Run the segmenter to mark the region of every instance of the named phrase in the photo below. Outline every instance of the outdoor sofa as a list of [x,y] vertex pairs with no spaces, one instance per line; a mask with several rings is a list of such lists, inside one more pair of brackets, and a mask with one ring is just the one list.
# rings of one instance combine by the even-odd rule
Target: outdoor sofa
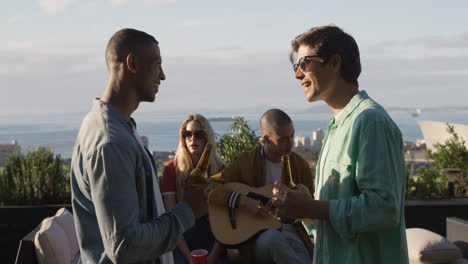
[[[15,263],[23,263],[27,264],[34,263],[73,263],[78,263],[80,257],[78,241],[76,235],[72,214],[66,208],[62,208],[57,211],[55,216],[45,218],[34,230],[21,239]],[[426,264],[431,263],[468,264],[468,221],[458,218],[450,217],[446,219],[446,229],[447,237],[445,238],[428,230],[419,228],[407,228],[408,251],[410,259],[410,264],[422,263]]]

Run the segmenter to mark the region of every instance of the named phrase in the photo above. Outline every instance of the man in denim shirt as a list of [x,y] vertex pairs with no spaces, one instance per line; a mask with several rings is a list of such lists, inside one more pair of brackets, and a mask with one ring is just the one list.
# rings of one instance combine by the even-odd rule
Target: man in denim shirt
[[301,81],[306,99],[310,102],[322,100],[328,104],[334,114],[329,123],[325,140],[318,160],[315,187],[315,201],[305,186],[300,186],[298,190],[290,190],[283,186],[279,185],[285,194],[277,193],[278,200],[274,202],[280,216],[315,219],[315,246],[314,263],[320,264],[329,263],[391,264],[395,263],[404,264],[409,262],[405,229],[404,207],[405,181],[406,177],[402,135],[399,129],[384,109],[367,95],[366,91],[359,91],[358,78],[361,72],[361,67],[358,47],[354,39],[336,26],[315,27],[299,36],[292,42],[291,62],[294,62],[293,55],[298,54],[294,64],[295,78]]
[[174,263],[170,251],[175,247],[182,234],[192,226],[196,217],[206,213],[206,202],[202,188],[186,191],[185,202],[180,203],[169,211],[165,213],[157,182],[156,169],[151,155],[143,145],[136,131],[136,125],[131,116],[141,101],[153,102],[161,81],[166,79],[161,66],[161,59],[158,43],[152,35],[133,29],[122,29],[114,34],[107,45],[106,54],[106,61],[109,71],[109,81],[101,98],[94,101],[92,109],[83,120],[75,145],[72,158],[71,174],[72,203],[76,228],[80,247],[82,263]]

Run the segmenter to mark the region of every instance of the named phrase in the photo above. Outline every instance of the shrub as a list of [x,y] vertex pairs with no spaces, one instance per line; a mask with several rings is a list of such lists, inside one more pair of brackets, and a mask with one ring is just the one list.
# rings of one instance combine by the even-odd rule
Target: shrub
[[407,197],[429,198],[434,197],[440,197],[447,196],[448,193],[447,188],[447,182],[445,177],[432,168],[423,167],[417,169],[417,170],[419,176],[412,176],[408,177],[407,193]]
[[[468,151],[465,145],[465,141],[454,131],[454,127],[447,124],[447,132],[452,135],[448,140],[443,143],[436,143],[432,152],[429,148],[426,152],[427,159],[430,159],[431,168],[418,168],[418,176],[414,177],[410,174],[408,174],[407,197],[442,197],[448,195],[448,185],[449,181],[454,183],[455,189],[455,193],[459,196],[468,196]],[[453,168],[460,169],[460,173],[454,178],[449,179],[446,174],[443,173],[443,170],[448,168]]]
[[453,178],[449,179],[445,178],[446,182],[450,181],[454,183],[456,194],[467,196],[468,188],[468,151],[465,145],[464,139],[458,136],[458,134],[454,131],[454,127],[447,124],[447,131],[451,134],[451,138],[449,139],[443,144],[436,143],[434,146],[435,151],[428,150],[426,156],[432,160],[431,164],[437,171],[442,172],[443,169],[452,168],[460,169],[460,173]]
[[36,151],[25,154],[19,153],[10,155],[3,170],[0,175],[0,205],[26,205],[49,204],[61,204],[70,203],[70,166],[69,162],[64,162],[59,155],[55,155],[50,149],[39,147]]
[[249,151],[255,147],[262,144],[262,137],[256,135],[255,130],[251,129],[246,120],[242,117],[236,117],[232,125],[231,129],[228,129],[226,133],[220,137],[217,141],[217,149],[223,160],[228,164],[241,152],[245,151]]

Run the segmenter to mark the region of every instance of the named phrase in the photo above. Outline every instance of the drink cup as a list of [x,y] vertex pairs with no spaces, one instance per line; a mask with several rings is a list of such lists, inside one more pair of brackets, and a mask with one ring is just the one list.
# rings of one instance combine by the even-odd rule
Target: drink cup
[[205,264],[207,263],[207,259],[208,251],[204,249],[196,249],[191,252],[192,259],[192,263],[195,264]]

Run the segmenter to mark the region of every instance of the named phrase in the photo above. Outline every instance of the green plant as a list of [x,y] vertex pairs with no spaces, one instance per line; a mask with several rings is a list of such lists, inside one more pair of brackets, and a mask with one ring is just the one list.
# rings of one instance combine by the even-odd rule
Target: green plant
[[60,155],[56,155],[49,149],[41,147],[35,151],[24,154],[20,153],[9,155],[4,169],[0,175],[0,205],[30,205],[45,204],[70,203],[70,163],[62,160]]
[[[447,131],[451,136],[448,140],[443,143],[435,143],[433,150],[427,150],[426,155],[430,160],[431,168],[424,167],[417,170],[419,176],[412,176],[412,174],[408,174],[407,191],[407,197],[442,197],[448,195],[448,185],[449,181],[453,182],[455,186],[455,192],[460,195],[468,196],[468,151],[465,145],[465,141],[454,131],[454,127],[447,124]],[[455,178],[449,179],[442,169],[453,168],[460,169],[460,173]]]
[[447,196],[447,185],[443,176],[435,170],[431,168],[424,167],[416,169],[419,176],[408,176],[407,197],[414,197],[423,198],[438,197]]
[[462,138],[454,131],[454,127],[447,124],[447,130],[452,136],[443,144],[436,143],[434,146],[435,151],[428,150],[426,154],[427,157],[432,160],[431,164],[436,170],[441,171],[448,168],[453,168],[460,169],[460,172],[453,178],[446,180],[453,182],[455,186],[455,192],[464,195],[468,192],[468,151],[465,145],[465,140]]
[[255,130],[251,129],[246,120],[242,117],[236,117],[230,129],[223,135],[217,140],[217,149],[220,154],[222,159],[228,164],[241,152],[250,150],[257,146],[262,145],[262,137],[256,135]]

